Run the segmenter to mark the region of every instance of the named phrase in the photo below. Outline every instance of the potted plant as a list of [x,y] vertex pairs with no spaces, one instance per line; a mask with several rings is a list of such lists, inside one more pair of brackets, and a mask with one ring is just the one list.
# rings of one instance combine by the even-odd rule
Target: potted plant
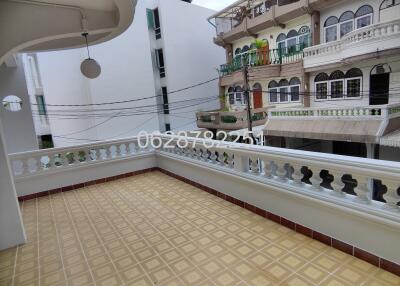
[[256,49],[257,49],[258,55],[258,63],[261,65],[265,65],[269,64],[269,44],[267,40],[263,39],[256,39],[254,43],[253,44]]

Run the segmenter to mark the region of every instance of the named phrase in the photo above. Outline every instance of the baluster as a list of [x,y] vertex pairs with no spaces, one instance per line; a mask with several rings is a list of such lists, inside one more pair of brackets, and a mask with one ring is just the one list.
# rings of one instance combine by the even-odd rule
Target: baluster
[[210,156],[207,149],[202,149],[202,157],[203,161],[208,162],[209,160],[209,156]]
[[387,209],[391,210],[398,211],[400,210],[400,208],[398,204],[400,200],[400,196],[397,191],[398,190],[400,185],[398,181],[386,181],[385,179],[385,186],[387,187],[387,191],[383,196],[386,201],[384,208]]
[[25,174],[29,174],[30,173],[28,159],[22,159],[21,162],[21,175]]
[[197,147],[196,153],[195,154],[195,158],[199,160],[201,160],[202,156],[202,150],[201,149]]
[[351,177],[357,181],[357,187],[354,188],[354,192],[358,195],[357,196],[356,200],[360,202],[366,203],[370,203],[372,196],[372,195],[371,191],[369,187],[370,183],[370,179],[369,178],[364,176],[359,176],[355,175]]
[[301,173],[302,166],[300,165],[293,165],[294,171],[292,174],[293,181],[292,182],[297,185],[303,185],[303,184],[302,180],[304,176],[302,172]]
[[258,158],[254,157],[251,157],[250,160],[251,160],[250,169],[253,174],[259,174],[260,172],[259,164],[258,162]]
[[33,159],[33,173],[40,172],[44,169],[42,169],[41,157],[42,156],[34,158]]
[[217,164],[217,160],[218,156],[216,155],[216,151],[211,151],[211,153],[210,157],[211,161],[213,164]]
[[342,179],[342,178],[344,174],[341,172],[332,171],[332,175],[334,176],[334,180],[331,184],[333,190],[331,193],[332,195],[342,197],[345,195],[343,191],[342,191],[345,186],[345,184]]
[[228,167],[233,169],[235,166],[235,159],[234,154],[230,152],[226,152],[226,153],[228,157],[227,156],[227,161]]
[[224,152],[220,151],[219,150],[218,158],[219,164],[223,166],[225,166],[225,157]]
[[311,182],[314,189],[318,190],[322,190],[321,184],[323,181],[323,180],[320,175],[321,171],[319,169],[315,168],[309,168],[312,172],[312,177],[310,178],[310,182]]
[[55,158],[56,154],[50,154],[49,157],[49,161],[48,166],[49,164],[48,168],[51,169],[55,168],[56,167],[55,162]]
[[287,175],[286,163],[284,162],[280,162],[278,161],[276,162],[277,166],[276,173],[280,180],[286,182],[288,180]]
[[264,174],[263,172],[264,177],[268,178],[272,178],[273,176],[273,170],[274,170],[273,166],[273,162],[269,160],[264,160]]

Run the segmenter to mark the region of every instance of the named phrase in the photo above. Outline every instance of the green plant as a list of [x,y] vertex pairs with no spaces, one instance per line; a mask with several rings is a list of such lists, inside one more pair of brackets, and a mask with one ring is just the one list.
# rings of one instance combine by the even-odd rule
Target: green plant
[[235,123],[237,122],[237,118],[234,116],[229,115],[227,116],[221,116],[221,121],[224,123]]
[[256,49],[260,50],[258,49],[263,49],[267,47],[268,47],[268,41],[264,39],[255,39],[254,43],[253,41],[253,45]]

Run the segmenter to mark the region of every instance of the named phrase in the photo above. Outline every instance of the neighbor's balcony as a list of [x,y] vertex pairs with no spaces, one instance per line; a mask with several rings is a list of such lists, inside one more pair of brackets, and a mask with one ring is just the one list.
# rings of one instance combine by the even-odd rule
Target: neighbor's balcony
[[214,21],[217,36],[214,40],[214,42],[219,45],[224,45],[224,43],[231,43],[236,40],[246,37],[252,34],[255,35],[261,31],[271,27],[273,27],[280,23],[285,23],[293,19],[301,16],[307,14],[307,10],[303,9],[309,6],[309,1],[303,0],[299,0],[259,1],[251,1],[249,6],[248,1],[243,1],[235,4],[219,12],[209,19]]
[[221,86],[230,86],[239,83],[243,81],[242,69],[246,64],[249,68],[249,76],[254,79],[262,79],[268,77],[280,77],[287,73],[300,74],[303,72],[303,65],[302,61],[303,57],[303,51],[306,46],[302,44],[287,48],[274,49],[268,50],[252,50],[246,53],[236,56],[231,63],[224,64],[220,66],[219,73],[221,78],[220,83]]
[[[390,265],[394,269],[400,269],[400,250],[397,246],[400,233],[399,181],[400,171],[400,163],[284,149],[166,135],[156,135],[150,138],[130,138],[82,145],[66,148],[59,148],[9,155],[18,196],[28,199],[89,186],[94,184],[126,177],[137,171],[159,168],[201,185],[203,189],[260,214],[266,214],[271,219],[288,227],[315,238],[331,246],[337,247],[353,255],[355,250],[372,253],[366,258],[378,259],[378,266]],[[379,201],[373,200],[372,180],[380,181],[386,190]],[[267,238],[287,246],[278,236],[266,236]],[[256,230],[259,225],[255,224],[250,226],[243,220],[242,228],[250,227]],[[98,187],[111,196],[113,195],[106,187]],[[145,143],[149,139],[157,146],[150,147]],[[95,194],[98,189],[92,188],[88,192]],[[160,189],[156,196],[163,195],[164,189]],[[146,196],[148,190],[144,189],[139,191]],[[250,237],[257,238],[256,231]],[[121,182],[123,188],[127,187],[126,183]],[[117,189],[118,183],[113,183]],[[179,192],[175,187],[174,193]],[[118,217],[119,213],[113,213]]]
[[400,19],[388,22],[380,23],[368,26],[354,31],[346,35],[341,39],[337,41],[322,44],[304,49],[304,68],[310,69],[322,66],[338,64],[345,60],[351,60],[353,58],[361,56],[368,58],[368,55],[375,57],[377,52],[388,51],[393,49],[400,48]]
[[[248,115],[246,110],[241,111],[220,111],[200,112],[196,113],[197,121],[197,126],[200,128],[212,129],[225,130],[238,130],[243,129],[248,127]],[[252,110],[252,121],[254,126],[257,126],[265,124],[267,117],[267,109],[265,108],[258,109]]]

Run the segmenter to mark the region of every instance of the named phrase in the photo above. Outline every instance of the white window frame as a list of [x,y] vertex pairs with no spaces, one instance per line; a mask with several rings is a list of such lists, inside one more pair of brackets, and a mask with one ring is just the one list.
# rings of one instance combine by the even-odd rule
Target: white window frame
[[[229,105],[235,105],[236,101],[236,97],[235,92],[228,92],[228,101]],[[233,103],[231,103],[230,98],[230,96],[233,96]]]
[[[289,100],[290,104],[292,102],[296,103],[301,102],[301,85],[289,85]],[[292,90],[290,90],[294,87],[298,87],[299,89],[299,100],[293,101],[292,98]]]
[[[349,100],[358,99],[362,98],[363,88],[363,77],[351,77],[353,78],[349,78],[341,79],[324,81],[314,82],[314,86],[315,96],[314,101],[317,102],[323,101],[342,100]],[[356,80],[357,79],[361,80],[360,81],[360,96],[354,97],[349,97],[347,96],[348,92],[347,91],[348,81],[352,80]],[[332,98],[332,94],[331,83],[334,82],[338,82],[340,81],[344,82],[343,83],[343,97]],[[327,84],[327,98],[325,99],[318,99],[317,96],[317,85],[320,84]]]
[[[354,31],[355,29],[355,23],[354,18],[349,20],[342,22],[337,23],[339,24],[335,24],[339,26],[338,29],[338,39],[340,39],[350,33]],[[342,37],[341,32],[341,26],[345,24],[349,23],[351,22],[352,24],[352,30],[346,34],[345,33]]]
[[[354,77],[350,78],[346,78],[345,81],[345,99],[360,99],[362,97],[363,89],[363,77]],[[352,80],[356,80],[359,79],[360,81],[360,95],[356,97],[348,97],[348,81]]]
[[361,16],[355,18],[354,21],[355,23],[354,24],[355,30],[364,28],[365,27],[360,27],[359,29],[357,21],[360,19],[366,18],[370,18],[370,25],[373,25],[373,13],[369,13],[371,14],[368,14]]
[[[267,91],[269,91],[269,102],[272,103],[279,103],[279,92],[278,87],[273,87],[275,88],[271,88]],[[272,91],[276,92],[277,100],[278,101],[271,101],[271,91]]]
[[[340,38],[340,33],[339,29],[338,24],[334,24],[336,25],[327,26],[329,27],[324,27],[324,37],[325,43],[328,43],[338,41]],[[326,30],[331,28],[335,27],[336,29],[336,40],[327,42],[327,34]]]
[[[314,82],[315,99],[313,100],[318,101],[324,101],[329,100],[329,89],[330,83],[329,85],[329,80],[327,81],[322,81]],[[319,84],[326,84],[327,88],[326,87],[327,92],[326,96],[327,96],[326,98],[322,98],[318,99],[317,96],[317,85]]]

